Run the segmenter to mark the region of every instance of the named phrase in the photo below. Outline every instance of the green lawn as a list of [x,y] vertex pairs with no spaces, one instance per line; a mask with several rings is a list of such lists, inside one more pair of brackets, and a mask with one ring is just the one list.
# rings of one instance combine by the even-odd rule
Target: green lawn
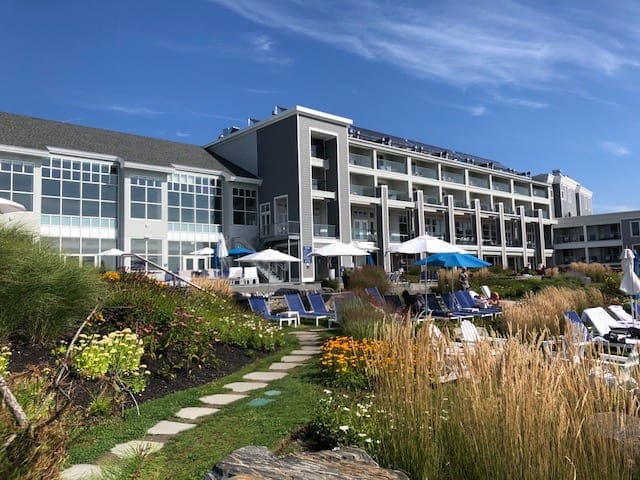
[[[178,434],[165,444],[162,450],[136,465],[140,479],[170,478],[175,479],[201,479],[219,460],[236,449],[248,445],[263,445],[273,449],[310,420],[318,394],[321,389],[316,380],[320,361],[315,360],[293,370],[285,378],[270,383],[266,390],[278,390],[282,394],[272,397],[274,401],[262,407],[254,407],[247,405],[253,398],[264,397],[263,390],[251,392],[246,399],[221,407],[219,412],[199,420],[197,428]],[[229,382],[241,381],[244,374],[254,371],[267,370],[269,365],[295,347],[289,346],[284,350],[266,358],[258,360],[235,373],[206,385],[168,395],[162,398],[144,403],[140,407],[140,417],[133,409],[127,412],[122,420],[114,419],[101,424],[75,432],[69,449],[67,465],[82,463],[93,463],[117,444],[144,437],[146,430],[159,421],[169,419],[181,408],[189,406],[204,406],[198,399],[203,396],[218,393],[229,393],[221,387]]]

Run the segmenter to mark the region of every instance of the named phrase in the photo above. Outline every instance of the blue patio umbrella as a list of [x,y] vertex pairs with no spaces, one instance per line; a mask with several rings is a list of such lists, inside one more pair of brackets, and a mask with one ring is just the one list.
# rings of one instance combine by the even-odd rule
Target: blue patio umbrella
[[254,253],[256,253],[255,250],[243,247],[236,247],[228,251],[228,256],[246,255]]
[[425,258],[418,260],[415,265],[435,266],[445,268],[483,268],[493,265],[471,254],[451,253],[436,253]]

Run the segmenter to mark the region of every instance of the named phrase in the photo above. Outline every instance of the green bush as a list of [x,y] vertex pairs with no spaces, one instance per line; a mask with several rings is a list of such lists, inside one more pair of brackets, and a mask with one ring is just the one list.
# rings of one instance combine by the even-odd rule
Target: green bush
[[325,288],[329,288],[335,291],[339,291],[339,281],[336,279],[332,279],[326,278],[321,281],[321,287]]
[[355,299],[346,301],[342,306],[340,312],[340,316],[343,334],[354,339],[376,338],[385,319],[385,312],[378,308],[373,306],[369,301],[356,298]]
[[1,226],[0,231],[0,338],[21,338],[36,342],[44,342],[60,338],[69,330],[77,326],[97,303],[103,286],[95,269],[81,266],[71,261],[67,262],[47,244],[34,242],[32,234],[22,227],[11,227]]
[[377,287],[381,294],[385,294],[389,292],[391,285],[385,270],[380,266],[371,266],[367,265],[350,272],[349,277],[349,288],[353,290],[363,290],[368,287]]

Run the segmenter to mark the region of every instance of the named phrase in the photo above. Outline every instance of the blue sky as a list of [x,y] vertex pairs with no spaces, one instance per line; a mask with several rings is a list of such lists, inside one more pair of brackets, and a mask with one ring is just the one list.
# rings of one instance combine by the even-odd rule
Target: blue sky
[[0,57],[4,66],[0,78],[0,110],[196,144],[209,143],[227,126],[246,126],[248,117],[267,118],[274,106],[301,105],[352,118],[356,125],[497,160],[517,170],[544,173],[558,168],[594,192],[594,212],[640,209],[638,153],[640,149],[640,3],[599,1],[527,2],[466,2],[290,0],[76,1],[0,0]]

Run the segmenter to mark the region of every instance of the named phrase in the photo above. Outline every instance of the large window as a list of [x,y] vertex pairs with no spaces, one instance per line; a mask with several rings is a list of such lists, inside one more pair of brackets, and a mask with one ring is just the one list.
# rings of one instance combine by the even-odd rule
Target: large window
[[[131,252],[139,255],[148,260],[160,265],[162,264],[162,239],[138,238],[131,238]],[[152,270],[156,267],[150,265],[136,257],[132,257],[131,264],[132,269],[137,270]]]
[[640,236],[640,221],[631,221],[630,224],[631,232],[631,236],[638,237],[636,236]]
[[257,194],[256,190],[243,188],[233,188],[233,223],[240,225],[257,225]]
[[217,228],[202,228],[212,225],[220,225],[222,221],[222,203],[221,199],[222,191],[220,182],[217,178],[197,176],[182,174],[173,174],[169,176],[168,187],[168,222],[171,230],[192,231],[217,231]]
[[33,164],[15,161],[0,160],[0,197],[15,201],[21,204],[29,211],[33,211],[33,178],[34,168]]
[[162,182],[160,179],[141,176],[131,176],[131,218],[157,219],[161,219],[161,192]]
[[[98,162],[60,159],[52,158],[43,160],[42,173],[42,202],[41,211],[43,215],[43,223],[51,223],[48,216],[77,217],[101,217],[107,219],[115,219],[117,215],[117,196],[118,174],[117,166]],[[115,226],[115,220],[107,224]]]

